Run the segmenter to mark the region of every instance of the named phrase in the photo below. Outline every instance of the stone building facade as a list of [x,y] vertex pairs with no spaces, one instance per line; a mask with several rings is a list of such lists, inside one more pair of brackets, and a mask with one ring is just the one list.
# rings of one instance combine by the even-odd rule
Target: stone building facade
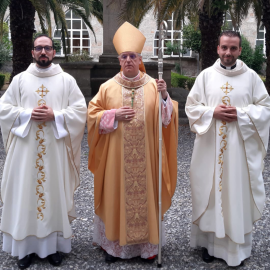
[[[69,11],[66,11],[66,19],[68,23],[68,27],[71,34],[70,38],[71,44],[71,52],[83,50],[87,50],[94,61],[98,61],[99,57],[103,52],[103,26],[93,17],[91,21],[95,34],[95,36],[82,21],[79,17]],[[146,37],[146,41],[143,50],[142,54],[144,61],[150,60],[154,61],[157,60],[157,52],[156,48],[158,47],[157,24],[153,15],[151,12],[146,15],[139,28]],[[257,31],[257,22],[253,11],[251,8],[248,15],[243,21],[240,27],[240,31],[250,42],[253,47],[257,44],[264,44],[264,27],[260,27],[259,31]],[[195,77],[198,72],[197,58],[195,53],[191,52],[188,52],[182,56],[182,62],[183,74]],[[170,39],[173,43],[174,37],[181,41],[181,32],[173,29],[173,24],[169,22],[169,33],[168,42]],[[179,63],[179,56],[175,55],[165,57],[164,61],[171,63]],[[36,31],[40,33],[41,29],[39,22],[38,16],[36,16],[35,25]],[[52,25],[53,33],[53,38],[60,39],[55,25]],[[57,61],[59,62],[63,57],[63,52],[58,52]],[[228,25],[231,25],[230,18],[227,17]],[[5,20],[8,21],[8,13]]]

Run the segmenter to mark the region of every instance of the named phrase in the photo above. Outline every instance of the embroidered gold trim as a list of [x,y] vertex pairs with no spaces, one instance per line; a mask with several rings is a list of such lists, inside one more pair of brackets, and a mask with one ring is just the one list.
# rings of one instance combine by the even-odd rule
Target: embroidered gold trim
[[144,73],[144,74],[142,78],[136,81],[128,81],[123,78],[122,77],[120,73],[118,73],[113,79],[120,85],[124,87],[125,87],[125,89],[130,91],[131,90],[135,88],[137,88],[141,87],[147,83],[148,83],[151,78],[150,76]]
[[[135,244],[147,242],[149,241],[148,222],[147,191],[146,166],[145,139],[145,123],[144,94],[143,87],[137,88],[133,106],[136,113],[134,119],[129,122],[123,122],[123,134],[124,170],[125,192],[126,223],[127,240],[127,244]],[[123,87],[123,106],[129,106],[132,93],[130,90]]]
[[[219,128],[219,136],[223,137],[220,143],[220,153],[218,157],[218,164],[220,165],[220,169],[219,184],[218,189],[221,193],[222,189],[222,185],[223,171],[224,158],[224,154],[227,149],[227,137],[228,127],[226,121],[221,121],[222,124]],[[234,89],[227,81],[226,84],[219,88],[227,95],[222,97],[222,103],[227,106],[231,106],[230,100],[229,96],[226,96]]]
[[[36,136],[36,141],[38,141],[37,151],[38,151],[35,168],[38,170],[37,173],[37,178],[36,195],[38,196],[37,201],[37,219],[41,220],[41,222],[44,218],[44,214],[43,211],[46,207],[46,202],[44,196],[45,196],[43,183],[46,182],[46,175],[44,169],[44,163],[43,156],[46,155],[45,136],[45,134],[43,128],[46,127],[46,122],[41,122],[43,123],[37,123],[38,131],[37,129]],[[42,83],[42,86],[37,89],[39,90],[35,90],[42,99],[38,100],[38,106],[46,105],[46,101],[42,98],[49,92],[50,92]]]
[[[37,89],[39,90],[36,90],[36,91],[41,98],[43,99],[44,95],[45,97],[49,91],[42,83],[42,86]],[[43,101],[41,99],[40,101],[39,99],[38,104]],[[43,100],[45,104],[43,105],[47,105],[46,104],[45,100]]]

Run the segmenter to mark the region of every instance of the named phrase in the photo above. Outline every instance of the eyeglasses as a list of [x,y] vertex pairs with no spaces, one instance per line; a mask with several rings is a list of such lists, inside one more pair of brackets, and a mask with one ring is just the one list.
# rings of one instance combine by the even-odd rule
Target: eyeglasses
[[34,50],[37,52],[39,52],[43,50],[43,49],[47,52],[48,52],[52,51],[53,47],[51,46],[43,46],[45,47],[41,46],[37,46],[33,48],[35,49]]
[[137,58],[137,54],[133,53],[127,54],[129,53],[125,53],[121,54],[117,57],[122,60],[127,60],[128,57],[128,55],[131,60],[135,60]]

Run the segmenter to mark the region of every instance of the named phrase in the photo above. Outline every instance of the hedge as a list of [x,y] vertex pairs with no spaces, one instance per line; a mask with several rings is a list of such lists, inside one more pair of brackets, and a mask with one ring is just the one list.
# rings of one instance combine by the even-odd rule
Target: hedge
[[0,74],[0,90],[1,90],[5,82],[5,75],[4,74]]
[[171,83],[173,87],[179,87],[187,89],[190,91],[193,86],[195,82],[196,78],[189,77],[175,73],[171,73]]

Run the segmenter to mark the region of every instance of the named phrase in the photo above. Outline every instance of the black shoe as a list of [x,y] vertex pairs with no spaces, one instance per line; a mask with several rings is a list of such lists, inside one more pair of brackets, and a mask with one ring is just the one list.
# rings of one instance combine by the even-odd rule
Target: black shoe
[[140,258],[142,262],[143,261],[145,263],[149,263],[150,264],[154,262],[157,256],[152,256],[152,258],[151,259],[147,258]]
[[203,248],[202,253],[202,257],[203,261],[207,263],[211,263],[215,258],[214,256],[210,256],[207,249],[205,248]]
[[30,254],[19,260],[18,259],[18,263],[17,263],[19,268],[21,269],[25,269],[29,267],[30,266],[32,262],[32,258],[33,258],[35,254],[33,253],[34,254]]
[[111,255],[106,252],[105,258],[105,262],[109,263],[113,263],[117,261],[118,258]]
[[57,252],[53,254],[47,256],[47,258],[50,264],[54,266],[58,266],[60,265],[62,261],[62,257],[59,252]]

